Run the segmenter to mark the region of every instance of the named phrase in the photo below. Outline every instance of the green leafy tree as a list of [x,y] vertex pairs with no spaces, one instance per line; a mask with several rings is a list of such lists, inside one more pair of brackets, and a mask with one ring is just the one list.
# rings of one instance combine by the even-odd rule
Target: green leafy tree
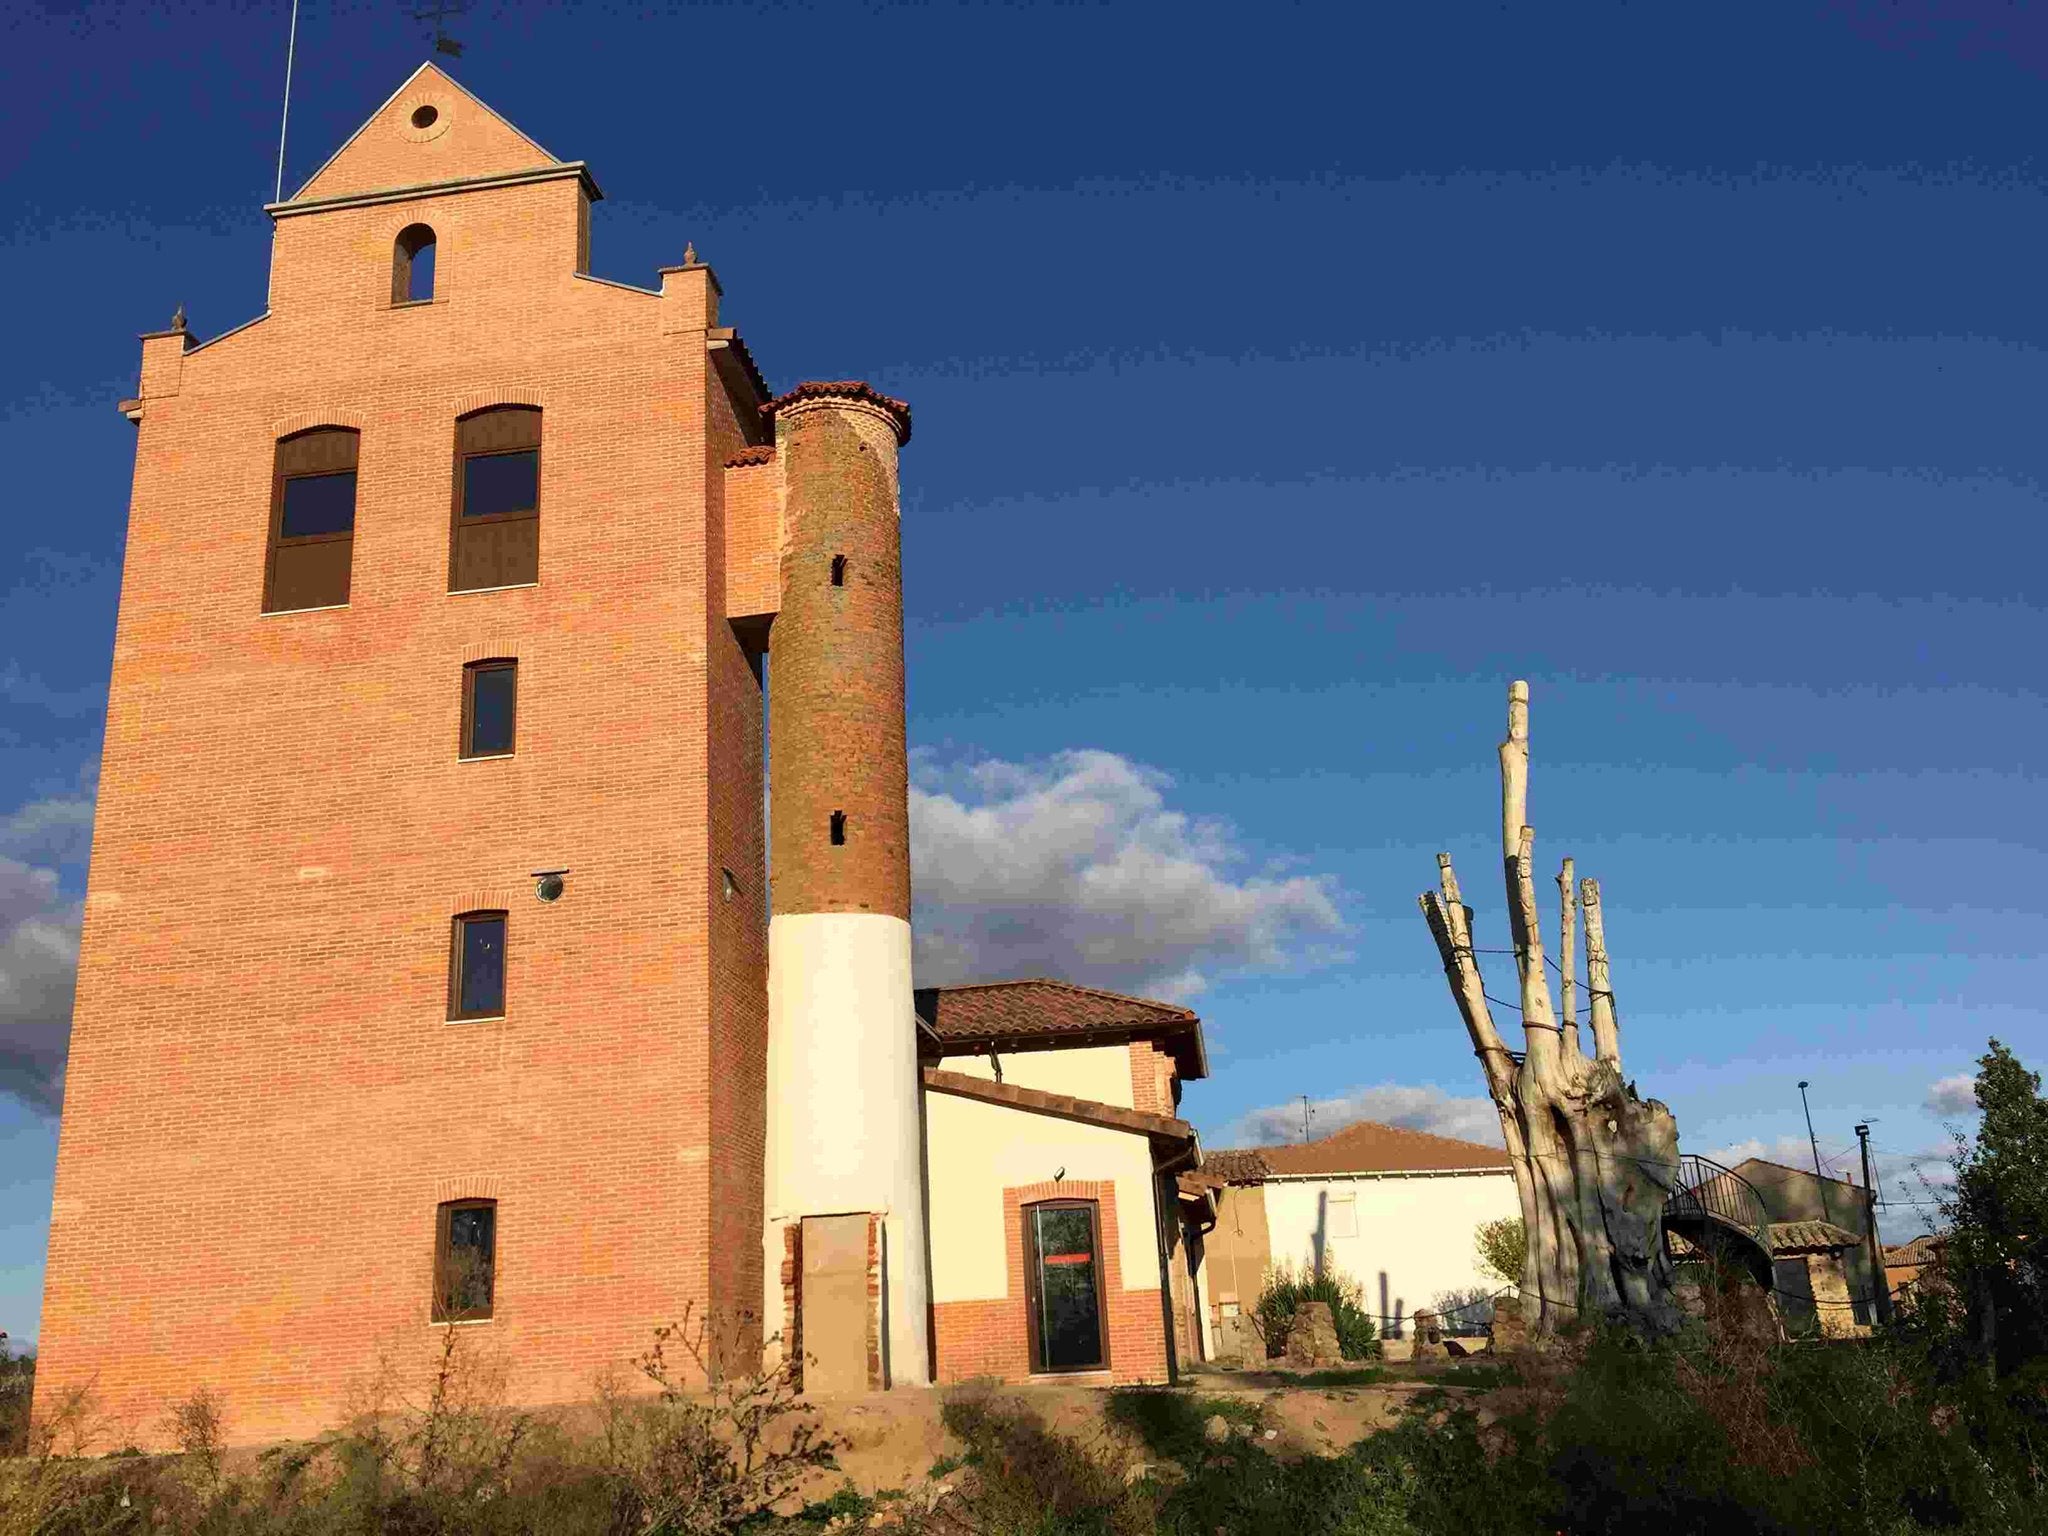
[[1517,1216],[1501,1218],[1480,1223],[1475,1230],[1475,1246],[1478,1265],[1482,1272],[1507,1285],[1520,1286],[1527,1249],[1527,1235],[1523,1220]]
[[1964,1307],[1971,1339],[2002,1375],[2048,1356],[2048,1100],[2042,1099],[2040,1075],[2027,1069],[1995,1038],[1980,1061],[1975,1093],[1983,1117],[1973,1144],[1958,1137],[1954,1193],[1944,1204],[1949,1228],[1943,1266]]

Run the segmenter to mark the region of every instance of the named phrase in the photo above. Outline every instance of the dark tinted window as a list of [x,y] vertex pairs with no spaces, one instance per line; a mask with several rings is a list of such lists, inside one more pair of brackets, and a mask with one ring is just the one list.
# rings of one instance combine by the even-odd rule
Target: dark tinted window
[[504,959],[506,920],[503,913],[472,915],[457,919],[455,1011],[458,1017],[494,1017],[504,1013]]
[[1095,1234],[1095,1215],[1091,1206],[1034,1207],[1030,1209],[1031,1235],[1036,1253],[1035,1318],[1041,1369],[1051,1371],[1100,1367],[1104,1359]]
[[464,755],[475,757],[507,754],[513,751],[515,727],[517,670],[511,663],[469,667],[468,738]]
[[292,477],[284,481],[284,490],[281,535],[287,538],[319,534],[352,533],[357,478],[354,470],[338,473]]
[[448,1203],[439,1208],[435,1278],[434,1316],[437,1321],[473,1320],[491,1317],[493,1308],[495,1253],[495,1202],[466,1201]]
[[537,505],[538,477],[538,453],[534,449],[512,453],[471,456],[464,460],[464,486],[462,515],[467,518],[533,510]]

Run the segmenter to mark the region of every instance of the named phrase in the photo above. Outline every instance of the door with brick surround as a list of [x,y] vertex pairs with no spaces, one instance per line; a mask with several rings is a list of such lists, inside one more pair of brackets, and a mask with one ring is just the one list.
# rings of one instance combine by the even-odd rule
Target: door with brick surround
[[806,1392],[830,1394],[863,1392],[869,1389],[870,1314],[875,1303],[869,1292],[869,1217],[868,1213],[804,1218],[801,1237],[802,1273],[799,1296],[801,1341],[805,1356],[804,1383]]
[[1032,1365],[1034,1372],[1098,1370],[1108,1365],[1097,1206],[1095,1201],[1064,1200],[1036,1203],[1023,1209]]

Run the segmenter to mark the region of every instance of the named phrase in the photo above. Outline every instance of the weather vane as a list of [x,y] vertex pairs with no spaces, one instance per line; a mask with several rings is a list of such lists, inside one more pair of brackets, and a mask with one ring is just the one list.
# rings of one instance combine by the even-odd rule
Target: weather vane
[[469,8],[468,0],[434,0],[430,6],[422,3],[412,13],[412,20],[433,23],[435,33],[433,46],[435,52],[459,58],[463,51],[461,43],[447,34],[446,25],[448,18],[466,13]]

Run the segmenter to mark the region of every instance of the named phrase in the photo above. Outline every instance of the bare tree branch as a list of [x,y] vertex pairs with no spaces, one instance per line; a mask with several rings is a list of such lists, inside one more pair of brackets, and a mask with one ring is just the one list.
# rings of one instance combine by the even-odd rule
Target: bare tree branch
[[1618,1023],[1613,999],[1599,883],[1588,876],[1579,885],[1584,915],[1590,1021],[1594,1037],[1596,1059],[1620,1066]]

